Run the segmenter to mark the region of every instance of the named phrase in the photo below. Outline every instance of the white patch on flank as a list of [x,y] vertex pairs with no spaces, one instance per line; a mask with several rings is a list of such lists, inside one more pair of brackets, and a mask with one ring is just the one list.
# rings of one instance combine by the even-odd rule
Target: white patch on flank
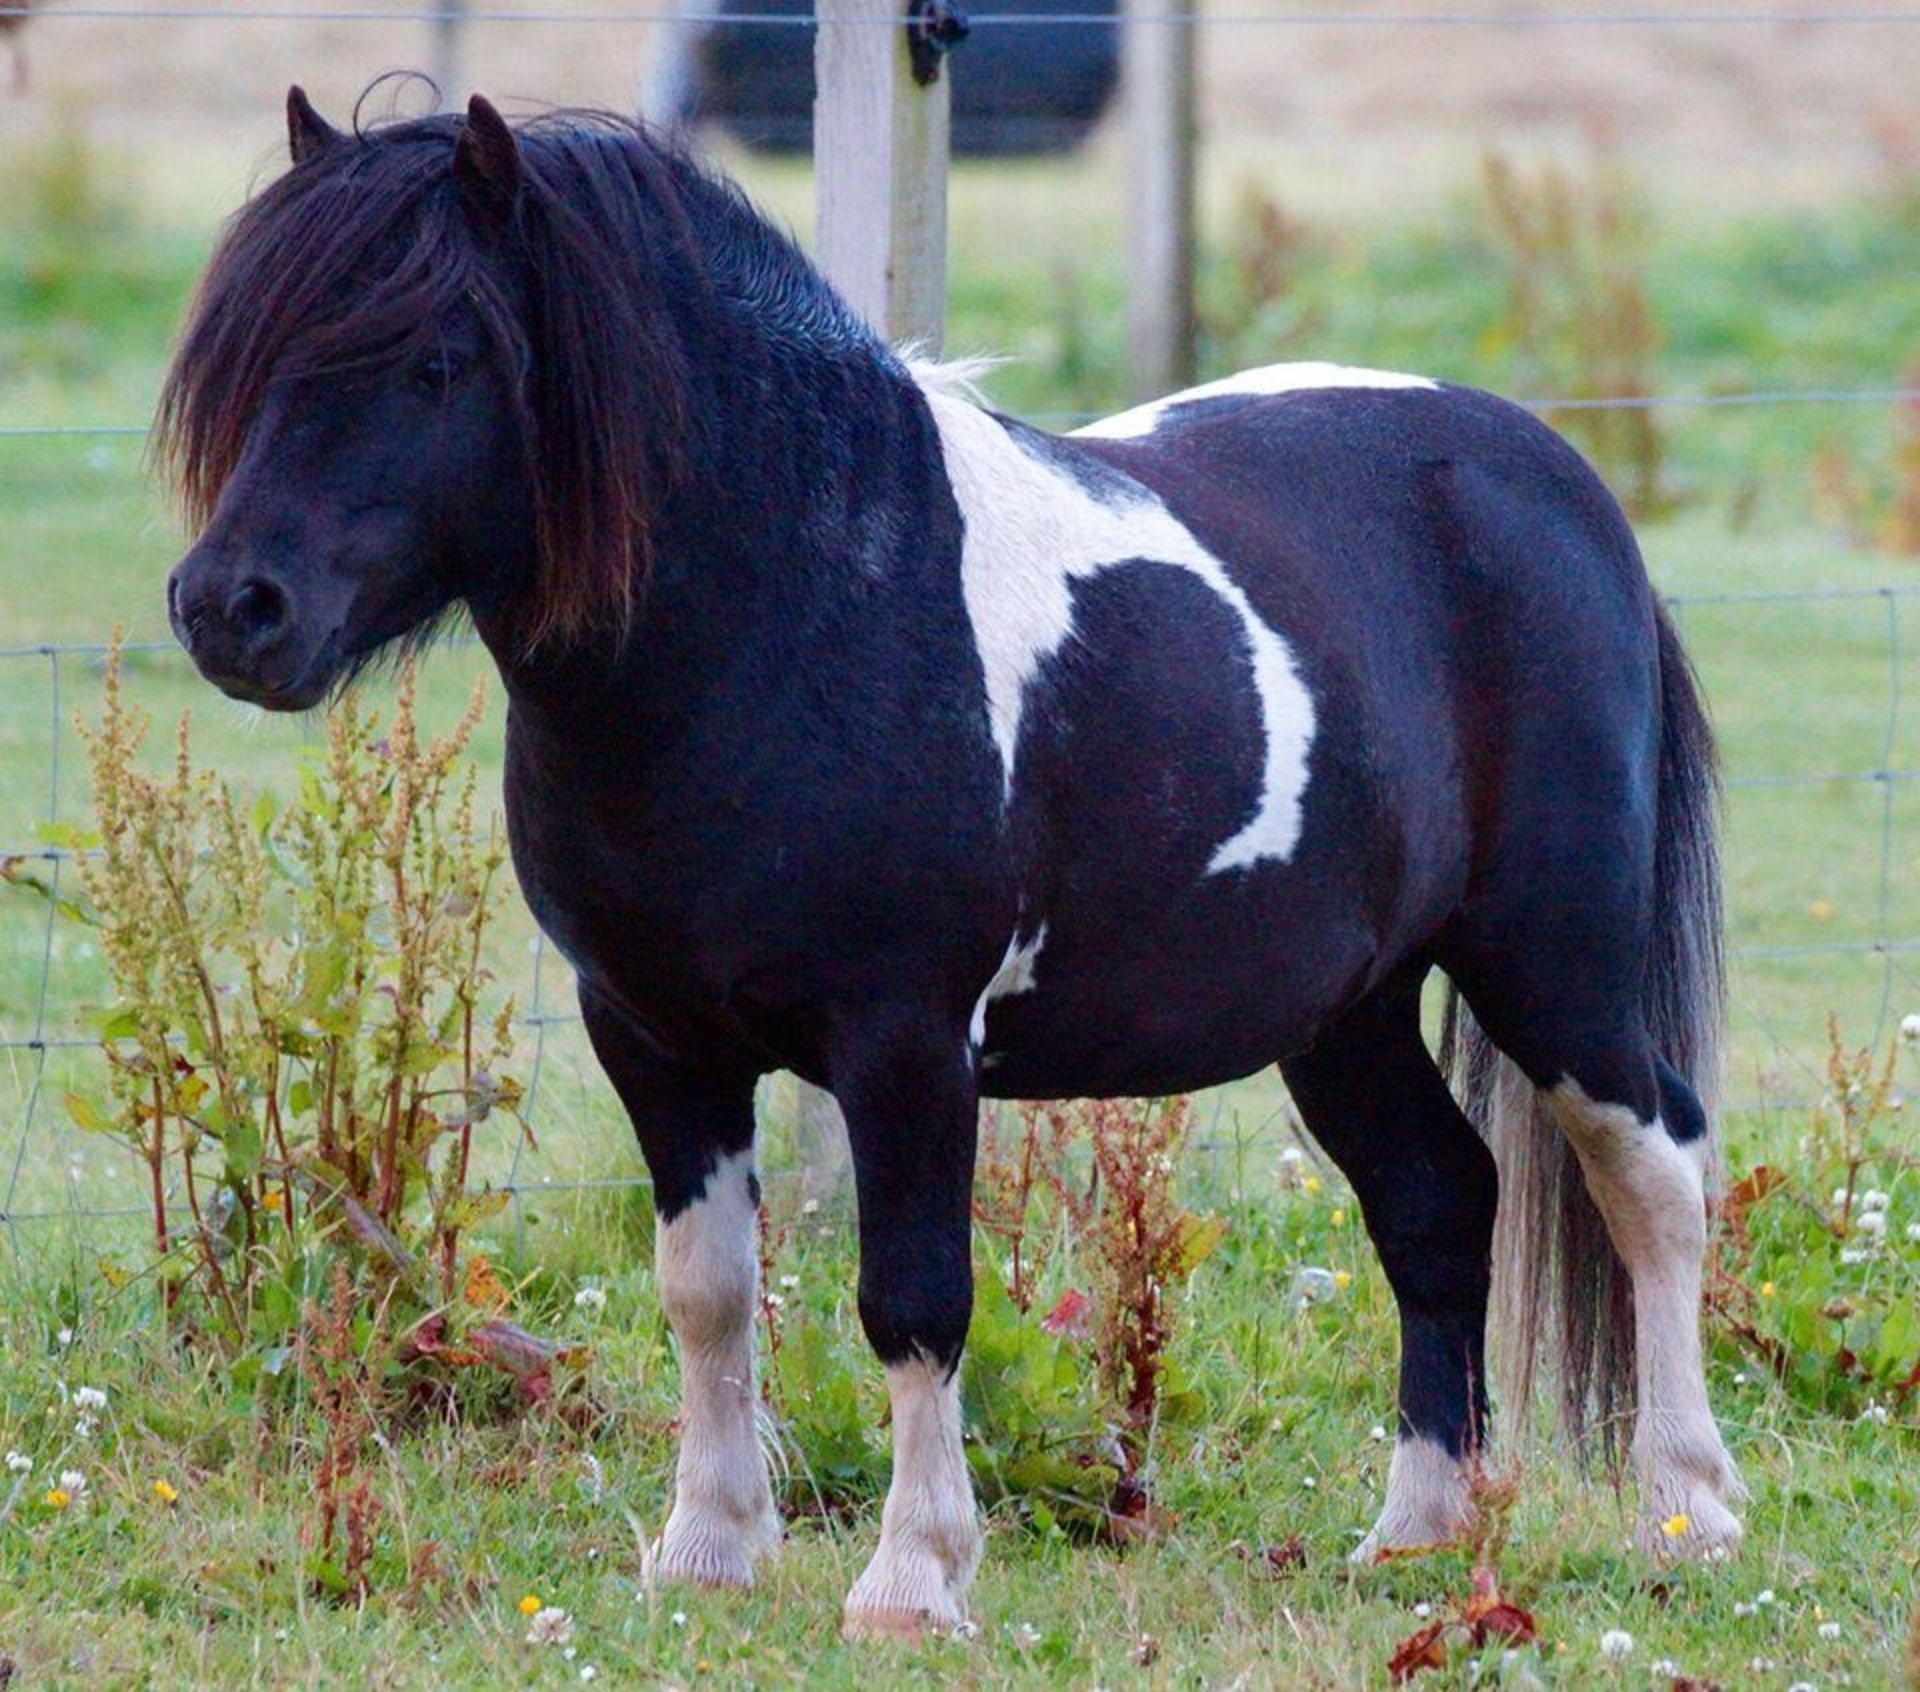
[[1641,1486],[1641,1544],[1655,1555],[1730,1551],[1738,1545],[1741,1529],[1726,1504],[1745,1492],[1719,1435],[1707,1397],[1699,1333],[1702,1269],[1706,1240],[1704,1173],[1705,1137],[1684,1147],[1675,1142],[1658,1119],[1644,1124],[1627,1107],[1598,1103],[1569,1078],[1546,1092],[1547,1101],[1579,1157],[1586,1183],[1632,1281],[1636,1326],[1637,1414],[1632,1446]]
[[1224,567],[1150,491],[1101,466],[1116,491],[1096,494],[1072,476],[1023,449],[993,416],[935,389],[926,394],[941,435],[945,465],[965,527],[962,554],[963,593],[984,669],[991,732],[1001,755],[1006,794],[1011,794],[1026,688],[1041,666],[1072,637],[1071,583],[1113,565],[1142,559],[1190,570],[1232,609],[1244,627],[1265,735],[1263,778],[1253,818],[1214,853],[1209,872],[1247,867],[1264,858],[1285,860],[1296,845],[1315,719],[1313,704],[1284,641],[1259,616]]
[[1336,389],[1435,389],[1436,383],[1425,377],[1319,362],[1297,362],[1252,369],[1165,396],[1083,426],[1075,435],[1117,439],[1136,439],[1153,433],[1169,409],[1200,401],[1230,397],[1254,397],[1304,391]]
[[681,1425],[674,1504],[663,1536],[657,1567],[660,1576],[710,1586],[750,1585],[754,1559],[778,1543],[781,1531],[757,1434],[753,1347],[759,1275],[751,1151],[723,1158],[707,1178],[704,1195],[657,1231],[656,1265],[661,1301],[678,1344],[681,1369]]
[[965,1621],[965,1596],[979,1559],[982,1535],[962,1443],[958,1374],[946,1374],[929,1360],[918,1358],[886,1369],[894,1438],[894,1470],[883,1512],[880,1543],[870,1564],[857,1580],[845,1603],[845,1629],[850,1635],[950,1630]]
[[1006,996],[1032,991],[1035,986],[1035,965],[1046,938],[1047,928],[1044,921],[1031,939],[1022,944],[1017,933],[1010,940],[1002,964],[977,1000],[971,1019],[970,1029],[974,1047],[984,1046],[987,1009],[991,1001]]
[[1435,1440],[1403,1433],[1397,1438],[1390,1466],[1386,1497],[1376,1525],[1350,1556],[1356,1564],[1372,1563],[1382,1551],[1452,1543],[1465,1532],[1473,1518],[1469,1478],[1464,1465]]

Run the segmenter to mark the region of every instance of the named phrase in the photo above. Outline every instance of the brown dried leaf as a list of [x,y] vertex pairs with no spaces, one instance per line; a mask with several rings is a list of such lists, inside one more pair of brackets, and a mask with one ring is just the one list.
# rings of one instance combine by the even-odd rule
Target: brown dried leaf
[[1442,1669],[1446,1666],[1447,1654],[1444,1636],[1447,1625],[1445,1621],[1435,1621],[1426,1625],[1402,1641],[1389,1659],[1387,1667],[1391,1682],[1402,1685],[1424,1669]]

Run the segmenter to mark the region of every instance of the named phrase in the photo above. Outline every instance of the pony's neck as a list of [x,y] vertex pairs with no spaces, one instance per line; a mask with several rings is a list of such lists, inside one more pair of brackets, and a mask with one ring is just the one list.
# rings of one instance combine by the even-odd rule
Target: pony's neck
[[928,511],[945,489],[937,436],[924,397],[898,358],[857,319],[799,252],[734,199],[695,208],[703,273],[676,325],[688,354],[690,438],[684,477],[656,515],[651,558],[632,633],[617,653],[610,643],[503,663],[509,688],[522,706],[565,713],[587,690],[612,689],[627,702],[644,692],[679,717],[719,690],[740,690],[740,671],[809,662],[850,597],[870,597],[929,532]]

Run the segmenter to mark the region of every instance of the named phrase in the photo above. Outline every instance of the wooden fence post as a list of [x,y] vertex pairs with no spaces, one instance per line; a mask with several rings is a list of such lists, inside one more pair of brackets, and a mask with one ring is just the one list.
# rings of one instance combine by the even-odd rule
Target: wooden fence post
[[[891,341],[917,341],[928,353],[937,353],[943,340],[945,308],[946,186],[950,114],[950,78],[943,73],[924,86],[913,77],[904,0],[818,0],[816,12],[814,143],[817,260],[852,307]],[[873,20],[891,7],[898,11],[899,27],[886,27]]]
[[443,109],[455,110],[464,109],[466,91],[463,86],[461,50],[467,19],[468,0],[437,0],[432,21],[431,77],[438,88]]
[[[906,0],[816,0],[814,144],[816,255],[822,269],[852,307],[891,342],[913,341],[930,356],[943,344],[946,297],[946,202],[950,123],[950,79],[943,71],[924,85],[914,77]],[[846,1184],[850,1171],[843,1120],[830,1094],[799,1084],[797,1135],[809,1194],[817,1197]],[[892,5],[900,21],[891,29],[873,20]]]
[[1196,331],[1193,286],[1195,236],[1194,161],[1196,119],[1192,0],[1123,0],[1123,89],[1128,121],[1131,182],[1128,314],[1132,399],[1150,399],[1193,384]]

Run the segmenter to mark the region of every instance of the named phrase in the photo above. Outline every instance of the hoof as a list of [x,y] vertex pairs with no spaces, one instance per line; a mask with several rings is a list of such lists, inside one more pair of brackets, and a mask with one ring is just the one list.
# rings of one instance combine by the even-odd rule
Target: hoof
[[1643,1463],[1642,1516],[1637,1536],[1641,1551],[1657,1560],[1721,1560],[1738,1552],[1743,1528],[1729,1506],[1748,1495],[1736,1467],[1716,1438],[1656,1462]]
[[[1658,1561],[1719,1560],[1731,1557],[1739,1550],[1743,1528],[1718,1491],[1703,1483],[1694,1483],[1671,1508],[1658,1507],[1641,1521],[1638,1536],[1640,1548],[1648,1556]],[[1677,1490],[1661,1489],[1666,1497],[1673,1502]]]
[[772,1511],[743,1524],[717,1515],[684,1513],[675,1509],[660,1542],[653,1569],[655,1580],[712,1589],[747,1589],[753,1585],[755,1564],[779,1548],[782,1527]]
[[943,1560],[929,1553],[905,1558],[883,1547],[852,1589],[845,1603],[842,1635],[850,1640],[889,1638],[920,1642],[930,1635],[948,1634],[967,1626],[963,1597],[972,1571],[973,1558],[964,1558],[949,1570]]
[[929,1636],[952,1632],[962,1624],[962,1617],[947,1618],[930,1612],[892,1608],[854,1609],[850,1604],[843,1617],[842,1636],[849,1641],[895,1640],[914,1645],[922,1644]]
[[1351,1563],[1363,1565],[1449,1546],[1463,1539],[1476,1519],[1468,1476],[1463,1463],[1429,1440],[1402,1438],[1396,1445],[1388,1480],[1387,1496],[1375,1526],[1350,1556]]

